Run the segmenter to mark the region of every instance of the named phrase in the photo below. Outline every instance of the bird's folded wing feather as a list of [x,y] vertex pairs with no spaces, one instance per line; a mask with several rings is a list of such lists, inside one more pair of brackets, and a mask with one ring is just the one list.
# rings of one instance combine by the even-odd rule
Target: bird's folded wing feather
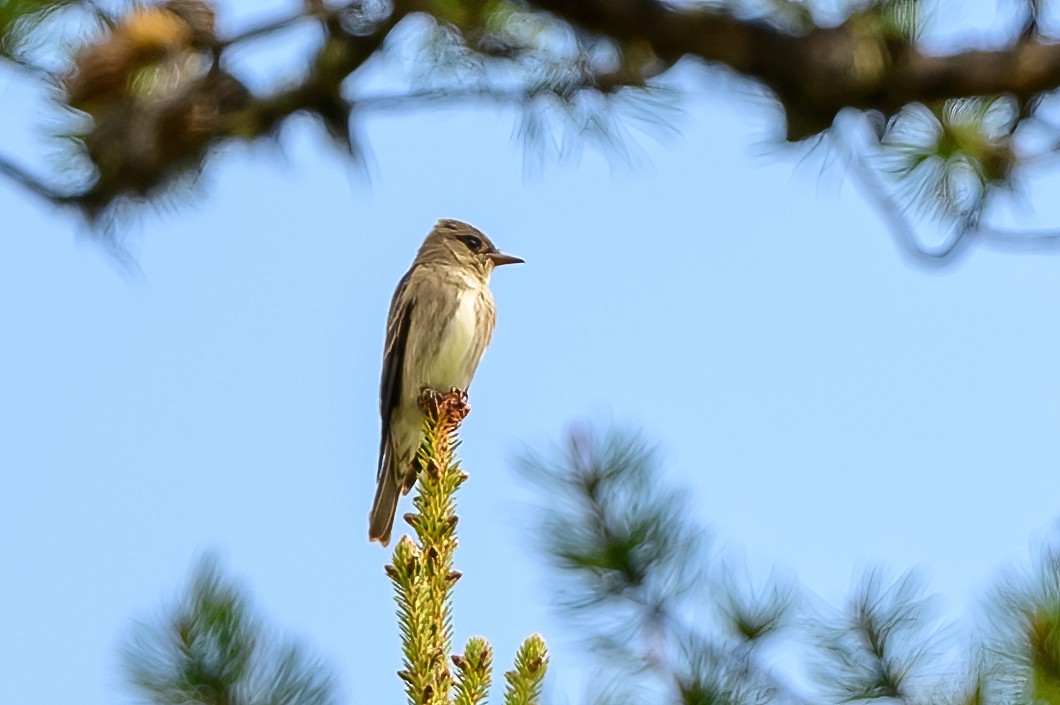
[[392,412],[400,402],[406,350],[414,302],[408,294],[409,284],[414,268],[403,276],[399,283],[392,302],[388,316],[386,342],[381,380],[380,397],[380,411],[382,424],[378,474],[378,480],[382,481],[386,469],[385,458],[388,442]]

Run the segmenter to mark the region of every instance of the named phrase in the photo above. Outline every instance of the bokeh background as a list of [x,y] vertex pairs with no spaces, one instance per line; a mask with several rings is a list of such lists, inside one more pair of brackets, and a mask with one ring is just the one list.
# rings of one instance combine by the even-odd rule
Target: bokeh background
[[[514,109],[472,104],[381,112],[362,122],[366,166],[338,155],[314,122],[295,118],[274,145],[231,146],[208,166],[195,195],[121,221],[127,259],[115,258],[78,218],[6,184],[0,190],[0,700],[11,703],[113,703],[127,698],[118,655],[134,620],[149,620],[180,589],[197,555],[214,548],[273,623],[311,644],[335,666],[345,702],[400,702],[400,653],[384,550],[365,541],[379,433],[377,391],[385,316],[393,288],[436,218],[466,219],[527,264],[495,273],[498,328],[473,384],[461,455],[472,479],[461,489],[457,643],[476,633],[492,639],[501,668],[527,633],[543,632],[554,654],[546,691],[552,702],[578,702],[589,677],[574,631],[550,606],[550,576],[535,550],[534,513],[542,500],[512,469],[526,448],[545,449],[583,421],[639,428],[658,449],[669,481],[685,489],[697,517],[711,528],[715,551],[741,557],[755,576],[779,569],[825,601],[840,603],[853,578],[868,565],[920,570],[948,616],[974,626],[982,597],[1005,566],[1023,564],[1053,532],[1057,506],[1060,330],[1060,260],[1051,255],[975,249],[955,267],[929,271],[901,258],[886,221],[824,151],[779,142],[775,112],[749,85],[689,64],[668,78],[680,105],[622,151],[587,151],[556,160],[523,150]],[[49,100],[27,76],[0,68],[3,149],[30,162],[55,151]],[[300,56],[280,37],[241,57],[247,82],[274,78]],[[234,31],[294,7],[295,2],[219,2],[220,27]],[[976,2],[948,42],[991,31],[1004,9]],[[1046,197],[1032,214],[1037,222],[1060,223],[1060,206]],[[1053,193],[1058,181],[1045,174],[1028,195]]]

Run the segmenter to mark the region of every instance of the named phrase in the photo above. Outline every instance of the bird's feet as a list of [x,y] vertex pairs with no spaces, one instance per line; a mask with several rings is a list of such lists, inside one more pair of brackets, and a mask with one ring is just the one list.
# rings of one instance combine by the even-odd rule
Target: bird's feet
[[471,409],[466,391],[453,386],[449,391],[444,393],[424,386],[421,390],[419,402],[422,410],[430,417],[436,419],[446,416],[454,420],[458,424],[469,414]]

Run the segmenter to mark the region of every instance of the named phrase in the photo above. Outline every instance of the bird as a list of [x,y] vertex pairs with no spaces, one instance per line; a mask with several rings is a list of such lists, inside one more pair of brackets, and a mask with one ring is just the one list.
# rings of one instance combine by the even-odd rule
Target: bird
[[422,440],[424,417],[419,400],[424,389],[445,392],[456,389],[466,393],[484,351],[492,337],[496,316],[495,305],[489,286],[490,276],[496,266],[523,263],[523,259],[500,252],[485,234],[466,222],[441,218],[426,237],[411,266],[399,282],[392,299],[387,321],[380,389],[381,439],[379,452],[376,493],[369,516],[369,540],[388,546],[399,497],[411,490],[418,476],[417,452]]

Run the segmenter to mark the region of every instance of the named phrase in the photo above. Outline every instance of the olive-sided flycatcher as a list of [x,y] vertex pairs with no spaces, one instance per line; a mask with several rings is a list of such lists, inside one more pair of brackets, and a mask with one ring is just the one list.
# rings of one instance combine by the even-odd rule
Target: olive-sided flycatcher
[[369,539],[388,545],[399,497],[414,486],[418,471],[416,456],[422,439],[424,417],[420,404],[421,391],[425,388],[445,393],[455,388],[466,392],[495,326],[495,306],[489,286],[490,276],[495,266],[524,262],[518,258],[500,253],[482,232],[463,222],[443,218],[428,234],[408,272],[401,278],[393,297],[388,315],[380,394],[382,428],[376,493],[369,519]]

